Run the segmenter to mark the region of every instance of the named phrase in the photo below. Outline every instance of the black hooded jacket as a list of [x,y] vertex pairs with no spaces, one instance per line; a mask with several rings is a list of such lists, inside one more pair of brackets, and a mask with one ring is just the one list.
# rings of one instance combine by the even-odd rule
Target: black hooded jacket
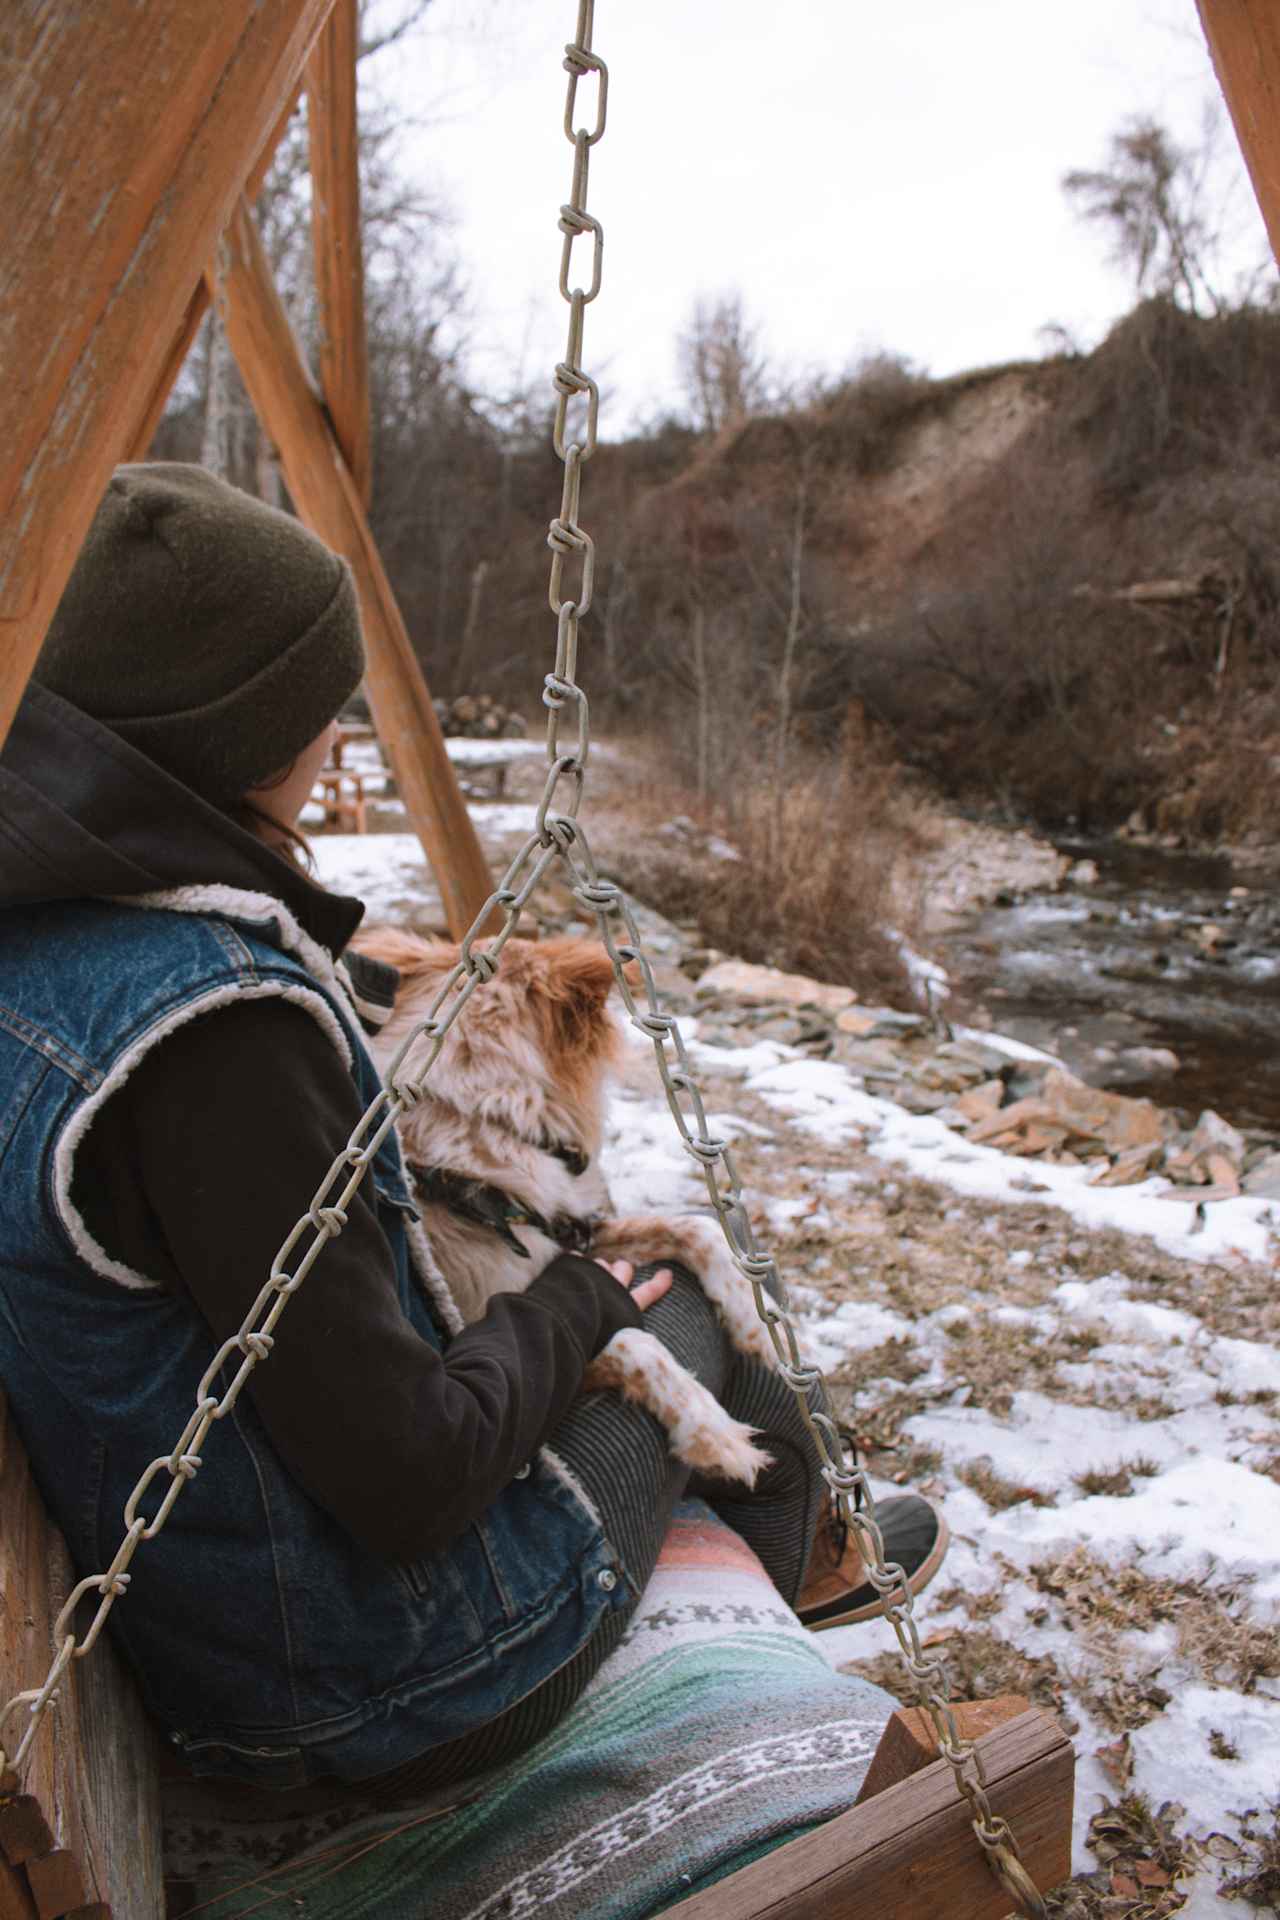
[[[420,1340],[398,1310],[391,1250],[370,1207],[357,1195],[346,1228],[317,1263],[267,1362],[253,1372],[247,1389],[292,1477],[358,1541],[387,1558],[410,1561],[444,1546],[483,1510],[550,1433],[579,1388],[584,1367],[620,1328],[641,1324],[631,1296],[595,1262],[562,1254],[521,1294],[502,1295],[440,1355]],[[308,1013],[280,998],[223,1007],[183,1025],[152,1049],[95,1121],[77,1155],[72,1197],[94,1239],[119,1261],[186,1295],[210,1325],[210,1349],[238,1329],[286,1235],[360,1116],[360,1100],[347,1068]],[[222,884],[280,898],[308,934],[338,957],[363,917],[360,902],[331,894],[107,729],[45,689],[30,687],[0,757],[0,941],[7,909],[65,898],[120,898],[193,884]],[[365,961],[360,997],[389,999],[395,977]]]

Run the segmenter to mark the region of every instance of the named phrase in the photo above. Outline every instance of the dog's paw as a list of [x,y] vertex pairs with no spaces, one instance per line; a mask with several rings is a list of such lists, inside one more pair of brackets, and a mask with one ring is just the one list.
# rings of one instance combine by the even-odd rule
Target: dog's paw
[[742,1483],[752,1489],[760,1473],[772,1464],[772,1456],[754,1443],[759,1430],[733,1419],[717,1406],[717,1420],[684,1420],[671,1434],[671,1448],[677,1457],[698,1471]]
[[761,1470],[771,1463],[771,1457],[753,1444],[757,1430],[731,1417],[705,1386],[686,1370],[652,1334],[636,1328],[619,1332],[587,1368],[583,1384],[590,1389],[611,1387],[653,1414],[667,1430],[672,1454],[697,1470],[753,1485]]

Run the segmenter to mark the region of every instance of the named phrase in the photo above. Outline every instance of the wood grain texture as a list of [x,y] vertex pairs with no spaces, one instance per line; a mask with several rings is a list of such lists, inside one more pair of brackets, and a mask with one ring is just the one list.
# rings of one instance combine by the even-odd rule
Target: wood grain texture
[[241,200],[228,232],[229,266],[224,280],[228,339],[259,418],[279,451],[288,489],[304,521],[352,566],[359,594],[368,655],[366,686],[379,738],[387,752],[408,816],[435,873],[450,929],[456,937],[468,928],[491,890],[491,875],[448,757],[429,693],[367,522],[363,506],[321,402],[304,367],[249,208]]
[[[35,1861],[62,1849],[74,1863],[80,1881],[73,1885],[66,1864],[45,1868],[45,1902],[76,1892],[70,1906],[99,1901],[111,1906],[115,1920],[159,1920],[163,1912],[159,1847],[159,1797],[155,1758],[156,1736],[109,1639],[104,1635],[87,1659],[76,1662],[35,1742],[22,1786],[26,1797],[0,1813],[0,1847],[32,1887]],[[42,1680],[49,1664],[51,1626],[71,1584],[71,1569],[61,1537],[49,1523],[0,1394],[0,1702]]]
[[359,194],[356,67],[359,34],[357,0],[338,0],[308,62],[306,80],[312,197],[313,250],[321,329],[319,366],[322,392],[334,431],[362,504],[367,507],[371,490],[370,405]]
[[[857,1797],[857,1805],[911,1776],[940,1756],[933,1725],[922,1709],[915,1707],[895,1710],[885,1729]],[[977,1702],[951,1702],[951,1709],[960,1739],[974,1741],[1030,1709],[1031,1701],[1023,1695],[1008,1694]]]
[[28,0],[0,11],[0,361],[7,374],[0,386],[0,742],[111,470],[131,450],[204,264],[253,162],[298,84],[302,66],[334,0],[112,0],[112,4],[67,6],[64,0]]
[[1280,261],[1280,11],[1272,0],[1197,0],[1200,16],[1218,77],[1276,257]]
[[[1003,1920],[1012,1903],[989,1869],[947,1763],[937,1760],[912,1777],[666,1911],[680,1920],[981,1920]],[[1031,1710],[983,1738],[979,1744],[987,1770],[989,1796],[995,1811],[1008,1819],[1018,1839],[1023,1862],[1042,1891],[1056,1885],[1069,1874],[1074,1755],[1065,1735],[1047,1715]]]
[[[211,303],[209,280],[202,268],[142,418],[123,457],[130,462],[144,460],[160,423],[170,394]],[[244,195],[252,203],[258,195],[291,119],[299,104],[300,94],[294,96],[277,122],[243,186]]]

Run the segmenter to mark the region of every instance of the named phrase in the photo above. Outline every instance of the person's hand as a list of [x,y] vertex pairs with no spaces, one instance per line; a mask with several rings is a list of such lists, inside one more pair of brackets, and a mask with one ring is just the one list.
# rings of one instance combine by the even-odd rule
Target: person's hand
[[597,1262],[625,1288],[629,1290],[638,1308],[643,1312],[663,1296],[671,1286],[673,1277],[670,1269],[660,1269],[654,1276],[636,1286],[632,1286],[635,1270],[633,1263],[623,1260]]

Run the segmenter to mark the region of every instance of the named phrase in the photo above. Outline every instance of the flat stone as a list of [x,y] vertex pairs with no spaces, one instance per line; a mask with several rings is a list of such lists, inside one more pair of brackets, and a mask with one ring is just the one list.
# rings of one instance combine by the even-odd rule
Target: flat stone
[[1247,1151],[1247,1145],[1242,1134],[1211,1109],[1201,1112],[1195,1128],[1186,1143],[1185,1152],[1194,1160],[1202,1160],[1212,1179],[1207,1158],[1212,1154],[1226,1158],[1237,1175],[1243,1166]]
[[944,1092],[931,1090],[905,1079],[896,1089],[892,1096],[896,1104],[917,1115],[935,1115],[948,1106],[950,1096]]
[[876,1038],[904,1037],[923,1031],[927,1023],[923,1015],[882,1008],[864,1008],[856,1005],[836,1014],[835,1025],[839,1030],[857,1037]]
[[972,1126],[968,1138],[979,1142],[1010,1132],[1061,1130],[1060,1145],[1070,1138],[1077,1151],[1086,1156],[1105,1151],[1115,1155],[1148,1142],[1163,1143],[1164,1133],[1159,1111],[1149,1101],[1132,1099],[1086,1086],[1058,1068],[1046,1074],[1039,1093],[1027,1096]]
[[1280,1200],[1280,1152],[1273,1152],[1262,1159],[1244,1175],[1242,1184],[1245,1193],[1254,1197]]
[[857,1039],[840,1035],[835,1048],[837,1058],[858,1073],[886,1075],[895,1079],[903,1077],[905,1069],[901,1058],[891,1045],[883,1041]]
[[717,993],[754,1003],[774,1002],[796,1007],[812,1006],[834,1013],[851,1006],[857,998],[851,988],[734,960],[726,960],[708,969],[698,982],[698,995]]
[[920,1085],[950,1093],[959,1093],[977,1083],[985,1071],[979,1061],[941,1057],[941,1048],[938,1053],[912,1065],[912,1076]]
[[977,1121],[985,1118],[999,1110],[1004,1094],[1004,1083],[998,1079],[991,1079],[961,1094],[953,1104],[966,1121]]
[[944,1058],[971,1063],[981,1068],[988,1079],[1000,1076],[1009,1063],[1009,1056],[1001,1051],[978,1040],[970,1039],[942,1041],[935,1049],[936,1054]]
[[1117,1187],[1139,1183],[1147,1178],[1160,1154],[1159,1142],[1150,1142],[1130,1149],[1118,1156],[1116,1160],[1090,1176],[1089,1184],[1101,1187]]
[[858,1037],[872,1037],[881,1023],[877,1011],[852,1006],[837,1014],[835,1024],[838,1031]]
[[1170,1048],[1137,1046],[1122,1049],[1119,1056],[1120,1060],[1125,1067],[1148,1073],[1172,1073],[1178,1071],[1181,1065],[1180,1057]]

